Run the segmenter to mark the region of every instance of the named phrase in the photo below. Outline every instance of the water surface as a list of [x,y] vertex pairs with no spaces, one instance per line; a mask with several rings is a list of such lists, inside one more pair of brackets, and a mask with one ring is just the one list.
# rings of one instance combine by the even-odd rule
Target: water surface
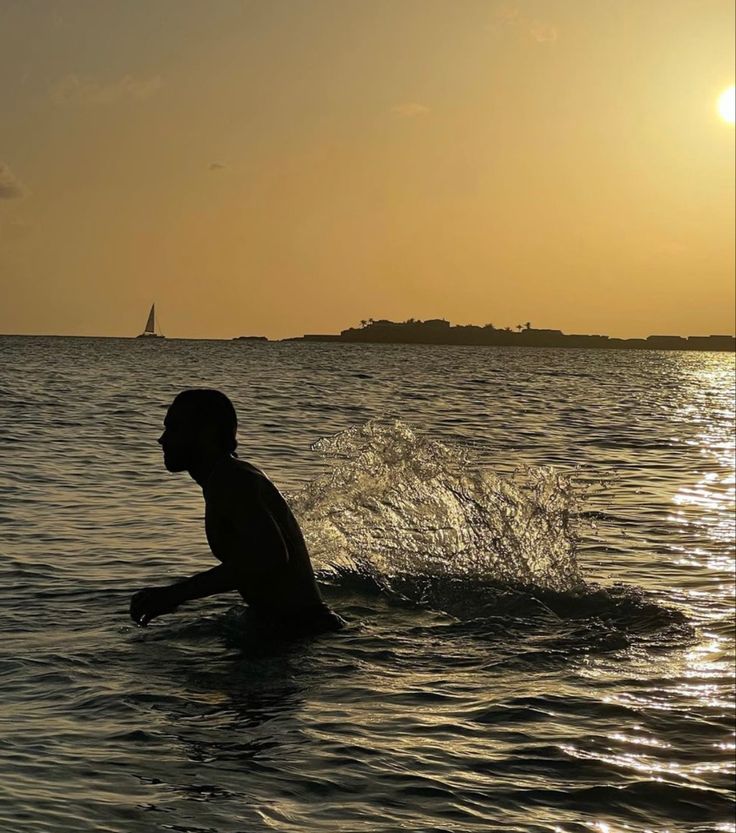
[[[2,337],[0,341],[0,566],[1,579],[0,827],[7,831],[388,832],[398,831],[734,831],[734,356],[729,354],[457,347]],[[303,524],[327,600],[352,623],[345,632],[287,646],[255,645],[244,627],[236,595],[196,602],[142,630],[130,625],[126,608],[132,591],[213,566],[204,535],[202,493],[192,479],[164,471],[157,443],[165,407],[181,388],[219,387],[233,399],[240,417],[239,453],[261,467],[287,492]]]

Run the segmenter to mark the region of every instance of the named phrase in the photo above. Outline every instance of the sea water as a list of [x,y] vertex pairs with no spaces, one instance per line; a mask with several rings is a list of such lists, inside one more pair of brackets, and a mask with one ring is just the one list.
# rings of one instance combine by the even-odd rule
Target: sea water
[[[208,341],[1,337],[0,350],[0,830],[10,833],[142,831],[334,833],[576,831],[734,831],[734,358],[732,354]],[[262,468],[286,494],[302,524],[327,602],[351,623],[343,632],[290,644],[263,646],[249,640],[242,605],[234,594],[194,602],[140,630],[127,617],[130,594],[215,565],[204,536],[202,490],[186,475],[166,472],[157,443],[166,406],[180,389],[197,386],[220,388],[231,397],[239,413],[239,454]]]

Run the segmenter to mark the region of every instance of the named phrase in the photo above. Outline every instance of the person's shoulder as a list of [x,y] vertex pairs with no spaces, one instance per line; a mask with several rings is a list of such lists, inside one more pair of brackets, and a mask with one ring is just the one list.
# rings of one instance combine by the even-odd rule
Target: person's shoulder
[[244,460],[237,458],[230,458],[226,463],[222,465],[214,472],[207,485],[206,495],[207,499],[217,503],[227,503],[247,497],[252,499],[257,497],[267,479],[261,470]]

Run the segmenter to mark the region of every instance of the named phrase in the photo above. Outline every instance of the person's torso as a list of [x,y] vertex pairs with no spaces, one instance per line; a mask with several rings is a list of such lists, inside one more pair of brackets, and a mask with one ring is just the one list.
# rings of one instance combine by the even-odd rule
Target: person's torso
[[245,601],[256,610],[261,609],[269,611],[288,610],[314,605],[321,602],[304,536],[288,504],[277,488],[263,472],[245,461],[234,458],[214,475],[222,479],[215,485],[219,489],[231,489],[231,498],[226,511],[216,500],[210,499],[205,489],[205,528],[208,541],[215,556],[222,560],[222,538],[230,534],[235,525],[231,513],[236,512],[241,505],[246,516],[254,511],[266,511],[276,524],[287,551],[287,560],[274,558],[272,564],[268,563],[269,553],[257,552],[258,542],[254,540],[252,544],[244,543],[244,551],[236,556],[246,559],[264,559],[250,581],[238,588]]

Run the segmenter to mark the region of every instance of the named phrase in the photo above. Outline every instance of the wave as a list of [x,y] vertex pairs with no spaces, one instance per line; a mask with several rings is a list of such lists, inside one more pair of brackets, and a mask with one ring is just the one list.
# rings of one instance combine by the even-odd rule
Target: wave
[[328,471],[288,498],[301,524],[321,580],[348,590],[383,592],[398,602],[421,605],[450,614],[461,622],[491,625],[498,616],[506,622],[518,616],[524,622],[597,620],[610,628],[650,633],[686,623],[684,615],[647,599],[641,589],[619,585],[605,588],[585,582],[577,558],[579,537],[575,528],[586,518],[582,506],[587,492],[572,476],[549,467],[524,467],[504,479],[474,460],[472,450],[423,437],[399,420],[373,420],[318,441],[312,448],[328,460]]
[[501,478],[472,460],[472,451],[420,436],[401,421],[371,421],[318,441],[312,447],[330,462],[329,471],[289,498],[301,523],[317,569],[351,571],[385,581],[396,575],[435,576],[484,579],[563,590],[580,586],[582,578],[576,557],[576,537],[572,523],[578,497],[569,476],[551,468],[520,468],[512,478]]

